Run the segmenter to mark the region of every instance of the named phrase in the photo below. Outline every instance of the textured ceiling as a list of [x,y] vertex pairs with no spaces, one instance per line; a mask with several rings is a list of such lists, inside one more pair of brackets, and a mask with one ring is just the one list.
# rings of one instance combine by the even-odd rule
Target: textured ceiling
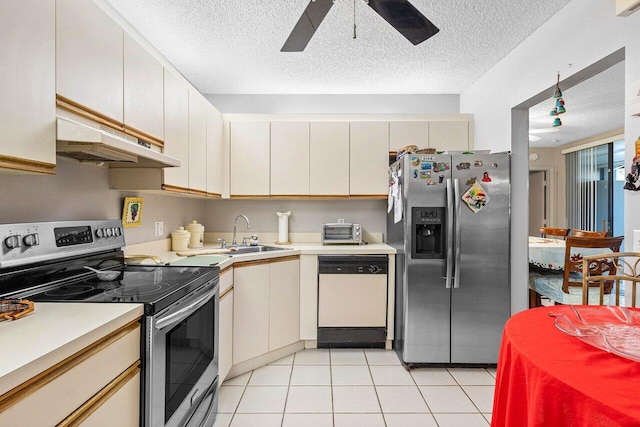
[[[555,105],[555,99],[550,98],[529,109],[529,122],[530,132],[541,139],[537,141],[530,141],[530,147],[548,147],[562,145],[624,127],[624,61],[623,61],[579,84],[565,90],[561,87],[565,104],[566,112],[559,116],[563,125],[553,129],[552,124],[554,117],[548,115]],[[558,131],[554,133],[536,133],[554,129]]]
[[[337,0],[303,53],[282,53],[280,49],[310,0],[105,0],[170,61],[201,92],[209,94],[459,94],[565,5],[569,0],[413,0],[409,1],[440,29],[439,33],[417,46],[411,44],[361,0],[355,0],[357,37],[353,39],[354,0]],[[618,65],[564,92],[567,112],[561,116],[563,124],[558,133],[536,134],[541,139],[530,146],[556,146],[623,127],[624,111],[624,65]],[[531,129],[550,128],[554,118],[547,116],[554,102],[550,99],[530,110]]]
[[310,0],[106,0],[203,93],[214,94],[459,94],[566,4],[570,0],[410,0],[412,4],[439,28],[440,32],[418,46],[413,46],[361,0],[355,0],[357,32],[357,38],[353,39],[354,0],[337,0],[303,53],[281,53],[280,49]]

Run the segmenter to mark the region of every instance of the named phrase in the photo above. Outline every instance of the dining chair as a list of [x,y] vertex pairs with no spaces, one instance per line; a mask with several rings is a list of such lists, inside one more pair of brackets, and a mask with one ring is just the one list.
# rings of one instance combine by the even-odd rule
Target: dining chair
[[[569,236],[566,240],[565,249],[564,270],[556,274],[539,274],[534,276],[529,280],[530,296],[532,301],[531,306],[540,306],[540,296],[548,298],[556,304],[581,304],[583,300],[583,255],[584,249],[602,249],[603,254],[617,253],[625,236],[596,238],[578,237]],[[599,285],[587,285],[588,300],[594,300],[600,293]],[[604,294],[610,294],[613,282],[605,283]]]
[[608,237],[609,233],[608,231],[590,231],[584,230],[574,229],[572,233],[573,237]]
[[566,240],[567,237],[570,231],[570,229],[560,228],[544,227],[540,227],[540,237],[556,236],[561,237]]
[[[621,305],[621,295],[625,296],[624,306],[636,307],[636,302],[637,286],[640,282],[640,252],[617,252],[608,254],[585,256],[583,259],[583,285],[582,304],[586,305],[590,303],[589,298],[591,294],[584,291],[592,287],[597,286],[599,292],[597,303],[600,305]],[[612,285],[615,296],[614,301],[605,301],[606,288]],[[623,293],[623,285],[631,285],[631,291],[630,300],[626,298],[629,294]]]

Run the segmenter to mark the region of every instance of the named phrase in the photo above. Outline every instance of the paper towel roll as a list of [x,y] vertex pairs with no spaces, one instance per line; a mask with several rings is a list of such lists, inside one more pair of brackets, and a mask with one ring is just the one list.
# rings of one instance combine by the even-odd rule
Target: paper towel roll
[[286,212],[277,212],[279,219],[279,231],[278,243],[282,244],[286,243],[290,243],[288,236],[288,219],[291,214],[290,210]]

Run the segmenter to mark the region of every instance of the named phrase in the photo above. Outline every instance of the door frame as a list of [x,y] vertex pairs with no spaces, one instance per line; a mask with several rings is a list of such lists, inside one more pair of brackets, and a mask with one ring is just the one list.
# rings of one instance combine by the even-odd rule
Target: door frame
[[547,227],[558,227],[557,218],[556,193],[555,176],[555,167],[545,166],[529,166],[529,171],[539,172],[542,171],[547,171],[547,186],[548,190],[547,194],[548,220]]

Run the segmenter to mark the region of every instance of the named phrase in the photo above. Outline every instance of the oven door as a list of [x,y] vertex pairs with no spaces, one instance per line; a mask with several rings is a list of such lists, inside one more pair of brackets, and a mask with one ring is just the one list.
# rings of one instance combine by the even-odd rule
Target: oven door
[[217,408],[218,344],[218,310],[219,304],[218,277],[171,306],[156,315],[147,318],[147,330],[149,339],[147,345],[145,380],[145,426],[212,426]]

